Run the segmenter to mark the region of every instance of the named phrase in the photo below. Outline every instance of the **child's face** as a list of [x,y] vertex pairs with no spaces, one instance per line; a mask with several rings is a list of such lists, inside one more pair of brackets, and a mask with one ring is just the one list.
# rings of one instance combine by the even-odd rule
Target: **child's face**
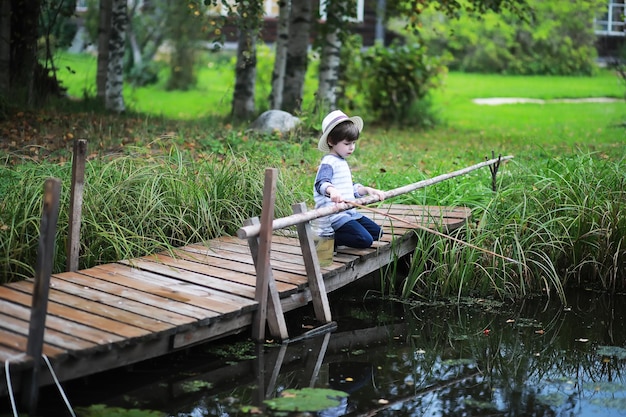
[[331,147],[331,153],[339,156],[343,158],[346,158],[351,155],[354,151],[356,147],[356,141],[342,140],[335,145]]

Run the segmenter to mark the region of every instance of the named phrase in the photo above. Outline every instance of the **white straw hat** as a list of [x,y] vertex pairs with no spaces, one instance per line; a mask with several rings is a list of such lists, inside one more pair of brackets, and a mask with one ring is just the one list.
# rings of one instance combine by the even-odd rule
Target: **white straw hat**
[[363,121],[361,117],[357,116],[349,117],[344,113],[340,110],[335,110],[330,113],[323,119],[322,126],[322,134],[319,140],[318,145],[318,149],[323,152],[326,153],[330,152],[330,147],[328,146],[327,139],[328,134],[332,131],[334,127],[343,122],[348,121],[352,121],[357,127],[360,133],[363,128]]

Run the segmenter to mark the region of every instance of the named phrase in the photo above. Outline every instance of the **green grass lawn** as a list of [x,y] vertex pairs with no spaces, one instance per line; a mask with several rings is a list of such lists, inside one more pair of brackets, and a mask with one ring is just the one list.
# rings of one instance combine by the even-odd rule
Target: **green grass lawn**
[[[569,103],[478,105],[472,102],[473,98],[520,97],[548,100],[557,98],[624,97],[625,86],[611,70],[601,69],[595,77],[523,76],[453,73],[447,74],[443,86],[432,94],[433,108],[441,124],[430,130],[409,129],[378,125],[363,114],[366,124],[358,150],[353,159],[355,170],[373,182],[385,177],[390,186],[424,174],[436,174],[480,161],[492,154],[513,154],[517,160],[544,158],[590,150],[621,158],[626,137],[623,124],[626,119],[626,105],[623,101],[611,103]],[[241,140],[237,136],[246,126],[224,126],[220,120],[229,114],[234,77],[234,62],[231,54],[203,55],[197,68],[198,86],[188,91],[167,92],[164,87],[168,69],[163,67],[159,83],[138,89],[127,84],[125,91],[127,107],[144,118],[143,125],[134,130],[132,143],[151,142],[162,128],[169,138],[173,132],[180,144],[195,143],[195,147],[211,152],[225,149],[224,139],[229,137],[227,147],[259,154],[276,154],[296,175],[311,176],[319,157],[315,147],[321,116],[309,112],[313,107],[313,95],[317,86],[313,70],[307,77],[303,107],[306,129],[298,132],[295,138],[283,138],[274,143],[269,138],[260,142]],[[92,56],[61,54],[57,61],[60,76],[70,95],[79,96],[94,92],[96,58]],[[256,97],[267,97],[271,64],[264,51],[260,56]],[[160,117],[171,119],[167,127],[160,127]],[[96,137],[105,133],[115,136],[115,133],[93,131],[88,136]]]

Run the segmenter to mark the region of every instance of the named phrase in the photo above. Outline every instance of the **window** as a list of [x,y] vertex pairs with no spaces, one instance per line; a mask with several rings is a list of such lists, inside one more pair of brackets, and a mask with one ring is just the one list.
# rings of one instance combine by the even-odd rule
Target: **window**
[[[356,18],[352,17],[347,20],[354,22],[363,22],[364,14],[364,0],[356,0]],[[322,21],[326,20],[326,0],[320,0],[320,16]]]
[[80,13],[82,12],[86,12],[88,8],[87,1],[88,0],[77,0],[76,5],[76,12]]
[[595,31],[597,35],[618,36],[625,36],[625,19],[626,3],[623,1],[609,1],[609,2],[606,12],[598,18],[595,19]]

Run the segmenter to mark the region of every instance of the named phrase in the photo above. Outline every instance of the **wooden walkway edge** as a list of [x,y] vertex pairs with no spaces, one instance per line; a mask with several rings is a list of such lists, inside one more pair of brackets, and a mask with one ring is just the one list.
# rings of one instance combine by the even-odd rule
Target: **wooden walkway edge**
[[[57,376],[62,381],[89,375],[162,355],[197,344],[249,330],[258,308],[256,293],[257,269],[247,241],[233,236],[225,236],[217,239],[186,246],[169,253],[161,253],[51,276],[43,352],[50,360]],[[325,291],[332,292],[365,276],[414,251],[417,239],[412,229],[378,214],[365,213],[384,228],[384,238],[367,249],[340,248],[334,257],[333,264],[321,270]],[[0,361],[9,361],[13,391],[18,390],[24,373],[32,367],[32,361],[23,354],[27,344],[34,280],[0,285]],[[297,234],[282,229],[273,233],[269,260],[282,312],[288,312],[308,304],[313,299],[302,248]],[[470,215],[470,210],[462,207],[455,208],[384,204],[378,208],[415,223],[434,228],[451,230],[464,225]],[[0,372],[0,395],[8,394],[4,366]],[[44,369],[41,375],[41,385],[53,383],[50,374]]]

